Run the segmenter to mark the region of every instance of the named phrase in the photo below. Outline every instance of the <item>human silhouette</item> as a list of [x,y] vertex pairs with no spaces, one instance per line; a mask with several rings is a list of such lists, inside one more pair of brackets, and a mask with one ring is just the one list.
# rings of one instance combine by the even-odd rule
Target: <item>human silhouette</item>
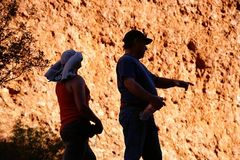
[[[117,75],[118,89],[121,95],[121,104],[119,118],[120,123],[123,128],[125,147],[124,160],[139,160],[141,156],[145,160],[162,160],[162,154],[159,142],[158,135],[158,129],[155,124],[154,119],[153,112],[160,109],[165,105],[164,98],[158,96],[156,88],[183,87],[186,91],[192,83],[183,81],[164,78],[158,77],[150,72],[139,60],[144,57],[145,52],[147,49],[146,45],[150,44],[153,41],[144,34],[137,30],[130,30],[124,37],[123,41],[124,45],[125,54],[118,60],[116,69]],[[150,110],[150,115],[142,117],[142,113],[149,112]]]
[[[48,71],[45,75],[48,79],[48,80],[56,82],[56,93],[60,109],[61,126],[60,133],[62,139],[66,147],[65,150],[63,160],[81,160],[85,159],[90,160],[95,160],[96,158],[88,143],[89,137],[102,133],[103,129],[102,124],[100,120],[92,111],[89,106],[90,92],[82,76],[78,75],[78,70],[81,66],[81,63],[83,59],[82,54],[73,50],[67,50],[61,55],[61,60],[54,64]],[[94,125],[89,122],[92,121]]]

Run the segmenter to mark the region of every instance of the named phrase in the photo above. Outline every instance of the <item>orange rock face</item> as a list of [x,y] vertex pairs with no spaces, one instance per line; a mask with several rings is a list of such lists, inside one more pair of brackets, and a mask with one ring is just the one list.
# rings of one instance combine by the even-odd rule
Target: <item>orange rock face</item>
[[[159,127],[159,136],[165,160],[187,160],[202,159],[217,160],[240,159],[240,18],[240,3],[235,0],[168,0],[142,0],[136,1],[114,0],[67,0],[63,1],[55,0],[21,0],[18,15],[14,21],[24,22],[37,40],[36,46],[44,52],[47,58],[53,63],[58,59],[63,51],[70,48],[83,51],[84,57],[83,66],[79,73],[84,77],[91,91],[91,107],[103,122],[105,129],[104,133],[98,138],[91,139],[91,145],[99,160],[122,160],[124,147],[121,127],[118,122],[119,104],[119,94],[117,90],[115,69],[118,58],[123,54],[122,44],[122,38],[127,31],[134,27],[147,33],[154,41],[149,47],[143,62],[152,72],[160,76],[189,81],[196,84],[185,93],[183,89],[175,88],[164,90],[159,90],[159,95],[167,98],[166,107],[155,113],[156,121]],[[33,70],[32,72],[2,88],[0,94],[0,116],[0,137],[7,138],[11,132],[11,128],[19,117],[26,124],[33,127],[45,124],[49,125],[57,133],[59,129],[59,110],[54,89],[54,83],[49,83],[43,76],[45,71]]]

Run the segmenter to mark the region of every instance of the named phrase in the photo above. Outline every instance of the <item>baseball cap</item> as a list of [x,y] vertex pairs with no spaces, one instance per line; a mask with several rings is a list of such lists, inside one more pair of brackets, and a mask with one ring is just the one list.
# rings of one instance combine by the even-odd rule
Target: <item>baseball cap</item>
[[146,45],[150,44],[152,41],[152,39],[148,38],[147,37],[145,34],[138,30],[132,29],[134,30],[131,30],[125,34],[125,35],[123,39],[124,44],[125,42],[125,46],[131,44],[135,41],[137,40],[141,40],[145,42]]

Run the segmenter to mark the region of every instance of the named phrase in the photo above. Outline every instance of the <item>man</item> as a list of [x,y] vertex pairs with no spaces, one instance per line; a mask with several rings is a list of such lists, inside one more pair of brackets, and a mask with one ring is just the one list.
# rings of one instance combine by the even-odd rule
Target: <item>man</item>
[[165,105],[164,99],[158,96],[156,89],[157,88],[183,87],[187,90],[191,83],[182,81],[158,77],[151,73],[139,60],[144,57],[145,52],[147,49],[146,45],[150,44],[153,41],[141,32],[137,30],[130,30],[125,36],[123,40],[125,53],[119,60],[117,64],[117,72],[118,88],[121,95],[121,106],[119,118],[120,123],[123,128],[124,139],[126,148],[125,149],[124,160],[139,160],[141,156],[145,160],[162,160],[162,154],[159,142],[158,135],[158,130],[156,126],[154,121],[154,117],[152,116],[146,120],[141,120],[139,116],[150,103],[156,110],[158,110]]

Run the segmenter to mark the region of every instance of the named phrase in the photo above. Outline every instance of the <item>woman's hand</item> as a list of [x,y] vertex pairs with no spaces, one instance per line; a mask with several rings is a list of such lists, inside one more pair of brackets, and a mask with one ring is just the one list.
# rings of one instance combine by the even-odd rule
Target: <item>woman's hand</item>
[[95,123],[94,128],[96,129],[94,129],[96,134],[101,134],[103,131],[103,126],[100,120],[99,120]]
[[89,136],[90,138],[94,136],[94,135],[101,134],[103,130],[103,126],[100,120],[97,120],[99,121],[94,123],[96,124],[91,124],[91,126]]

